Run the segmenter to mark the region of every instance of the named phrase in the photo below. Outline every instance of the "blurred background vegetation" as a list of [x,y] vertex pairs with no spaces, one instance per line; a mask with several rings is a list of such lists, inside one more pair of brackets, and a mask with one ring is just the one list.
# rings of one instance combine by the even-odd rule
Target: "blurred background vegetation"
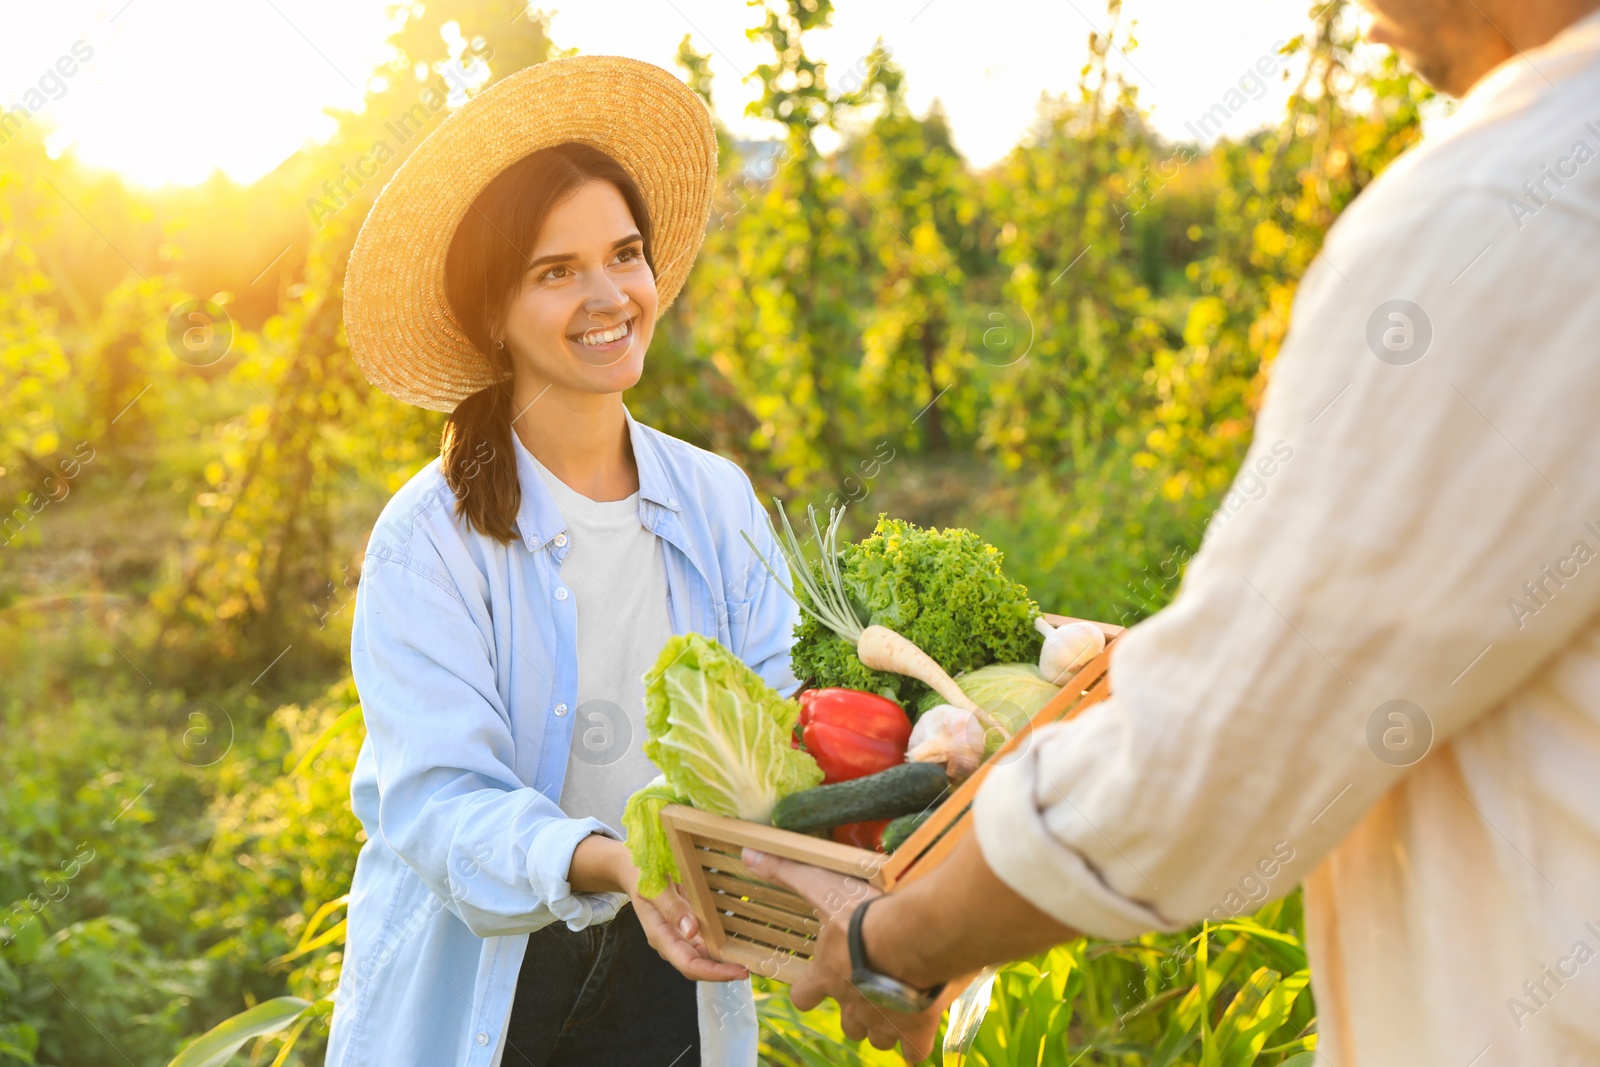
[[[350,359],[341,325],[342,267],[368,205],[409,149],[390,128],[464,59],[482,84],[564,53],[536,14],[510,24],[483,0],[438,0],[400,10],[391,61],[335,136],[256,182],[146,192],[47,152],[33,129],[0,147],[0,717],[0,1063],[162,1065],[190,1038],[250,1004],[287,993],[325,998],[337,980],[342,896],[360,843],[345,792],[361,729],[347,662],[350,613],[366,533],[386,498],[436,453],[441,416],[402,406],[368,387]],[[880,510],[927,524],[971,526],[1004,550],[1007,568],[1046,609],[1130,624],[1166,602],[1242,457],[1300,277],[1341,209],[1418,134],[1428,91],[1391,65],[1355,66],[1353,13],[1342,0],[1320,3],[1285,52],[1298,88],[1277,128],[1207,146],[1163,141],[1107,56],[1136,47],[1112,1],[1110,35],[1093,37],[1078,91],[1042,102],[1035,128],[999,165],[975,172],[955,149],[939,110],[911,114],[902,75],[885,49],[836,74],[807,57],[806,34],[830,23],[830,0],[775,0],[751,10],[752,39],[771,47],[755,109],[783,126],[780,142],[722,144],[723,187],[693,279],[657,335],[631,407],[640,419],[741,462],[762,489],[796,502],[850,502],[857,535]],[[1082,941],[1002,974],[972,1055],[977,1064],[1238,1064],[1306,1061],[1315,1029],[1294,897],[1234,926],[1114,945]],[[773,1063],[898,1062],[840,1039],[834,1016],[796,1013],[780,991],[762,993],[765,1053]],[[200,356],[178,342],[194,299],[225,308],[232,344]],[[709,62],[683,41],[681,73],[708,100],[717,92]],[[280,1062],[320,1063],[321,1019]],[[347,177],[381,140],[396,153],[367,181]]]

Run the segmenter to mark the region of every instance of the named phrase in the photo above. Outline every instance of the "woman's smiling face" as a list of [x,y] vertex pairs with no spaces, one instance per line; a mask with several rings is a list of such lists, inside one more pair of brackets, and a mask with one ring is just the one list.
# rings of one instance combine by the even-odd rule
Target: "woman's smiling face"
[[619,393],[638,382],[653,329],[658,297],[654,275],[644,257],[643,242],[631,212],[621,193],[610,182],[595,180],[584,183],[550,211],[530,256],[530,264],[508,300],[502,335],[519,376],[529,372],[538,383],[586,393]]

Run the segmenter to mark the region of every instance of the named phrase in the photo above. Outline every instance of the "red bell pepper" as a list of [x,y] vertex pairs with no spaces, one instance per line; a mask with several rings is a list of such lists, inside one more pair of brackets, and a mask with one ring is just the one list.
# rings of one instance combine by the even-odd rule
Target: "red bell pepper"
[[824,784],[833,784],[886,770],[903,762],[912,727],[909,717],[896,702],[875,694],[843,688],[823,688],[806,691],[799,696],[800,713],[799,720],[804,747],[824,772]]
[[870,850],[882,851],[882,837],[884,830],[892,820],[884,819],[844,824],[834,827],[830,833],[834,841]]

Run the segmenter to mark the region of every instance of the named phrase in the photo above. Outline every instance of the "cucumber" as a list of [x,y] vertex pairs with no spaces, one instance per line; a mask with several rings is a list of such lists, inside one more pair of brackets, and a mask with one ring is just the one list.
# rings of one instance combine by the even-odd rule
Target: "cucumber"
[[941,765],[910,761],[872,775],[793,793],[779,800],[772,813],[772,826],[787,830],[805,832],[861,821],[890,819],[930,808],[948,792],[949,782]]
[[893,852],[909,838],[933,813],[933,808],[900,816],[892,820],[884,829],[882,836],[882,844],[885,851]]

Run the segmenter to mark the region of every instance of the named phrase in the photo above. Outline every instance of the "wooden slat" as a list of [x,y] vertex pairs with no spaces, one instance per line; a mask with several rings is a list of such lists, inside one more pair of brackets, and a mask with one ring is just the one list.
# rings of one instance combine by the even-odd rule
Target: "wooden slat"
[[757,876],[744,864],[739,853],[726,851],[727,845],[696,834],[691,836],[690,841],[694,848],[697,861],[704,868],[757,880]]
[[1124,627],[1089,619],[1084,619],[1045,612],[1041,612],[1042,617],[1053,626],[1059,626],[1074,622],[1087,622],[1097,627],[1106,635],[1108,642],[1124,632]]
[[714,840],[736,854],[739,848],[747,847],[871,881],[875,884],[884,858],[881,854],[825,839],[700,811],[685,806],[669,805],[661,809],[664,823],[669,821],[687,833]]
[[[965,799],[965,806],[956,815],[958,820],[945,835],[930,845],[889,882],[890,887],[903,885],[934,869],[949,856],[971,830],[970,806],[977,790],[966,791],[966,787],[974,781],[970,778],[943,807],[949,807]],[[1109,675],[1100,679],[1084,698],[1065,715],[1065,720],[1075,717],[1089,707],[1102,701],[1109,693]],[[1000,757],[999,752],[981,767],[980,771],[995,764]]]
[[752,973],[793,985],[808,965],[808,958],[772,949],[731,937],[725,944],[718,958],[723,961],[737,963],[746,967]]
[[737,936],[796,954],[809,957],[814,943],[812,939],[789,930],[770,926],[734,915],[723,915],[723,921],[725,929],[730,938]]
[[747,867],[738,855],[721,851],[714,842],[709,842],[698,834],[691,838],[696,848],[696,858],[700,865],[707,870],[714,870],[750,881],[759,882],[763,880]]
[[725,960],[721,953],[725,937],[723,927],[717,916],[713,893],[707,879],[707,872],[699,866],[692,847],[682,829],[665,816],[675,805],[663,809],[663,823],[678,869],[685,879],[684,891],[692,910],[699,921],[701,937],[710,955],[720,960]]
[[820,924],[808,906],[806,913],[801,914],[749,899],[742,899],[725,893],[718,902],[719,909],[725,912],[729,911],[753,920],[781,926],[798,934],[814,937],[820,932]]
[[801,897],[787,890],[764,883],[758,883],[714,872],[705,872],[705,878],[710,888],[720,895],[744,896],[795,914],[811,914],[811,907]]

